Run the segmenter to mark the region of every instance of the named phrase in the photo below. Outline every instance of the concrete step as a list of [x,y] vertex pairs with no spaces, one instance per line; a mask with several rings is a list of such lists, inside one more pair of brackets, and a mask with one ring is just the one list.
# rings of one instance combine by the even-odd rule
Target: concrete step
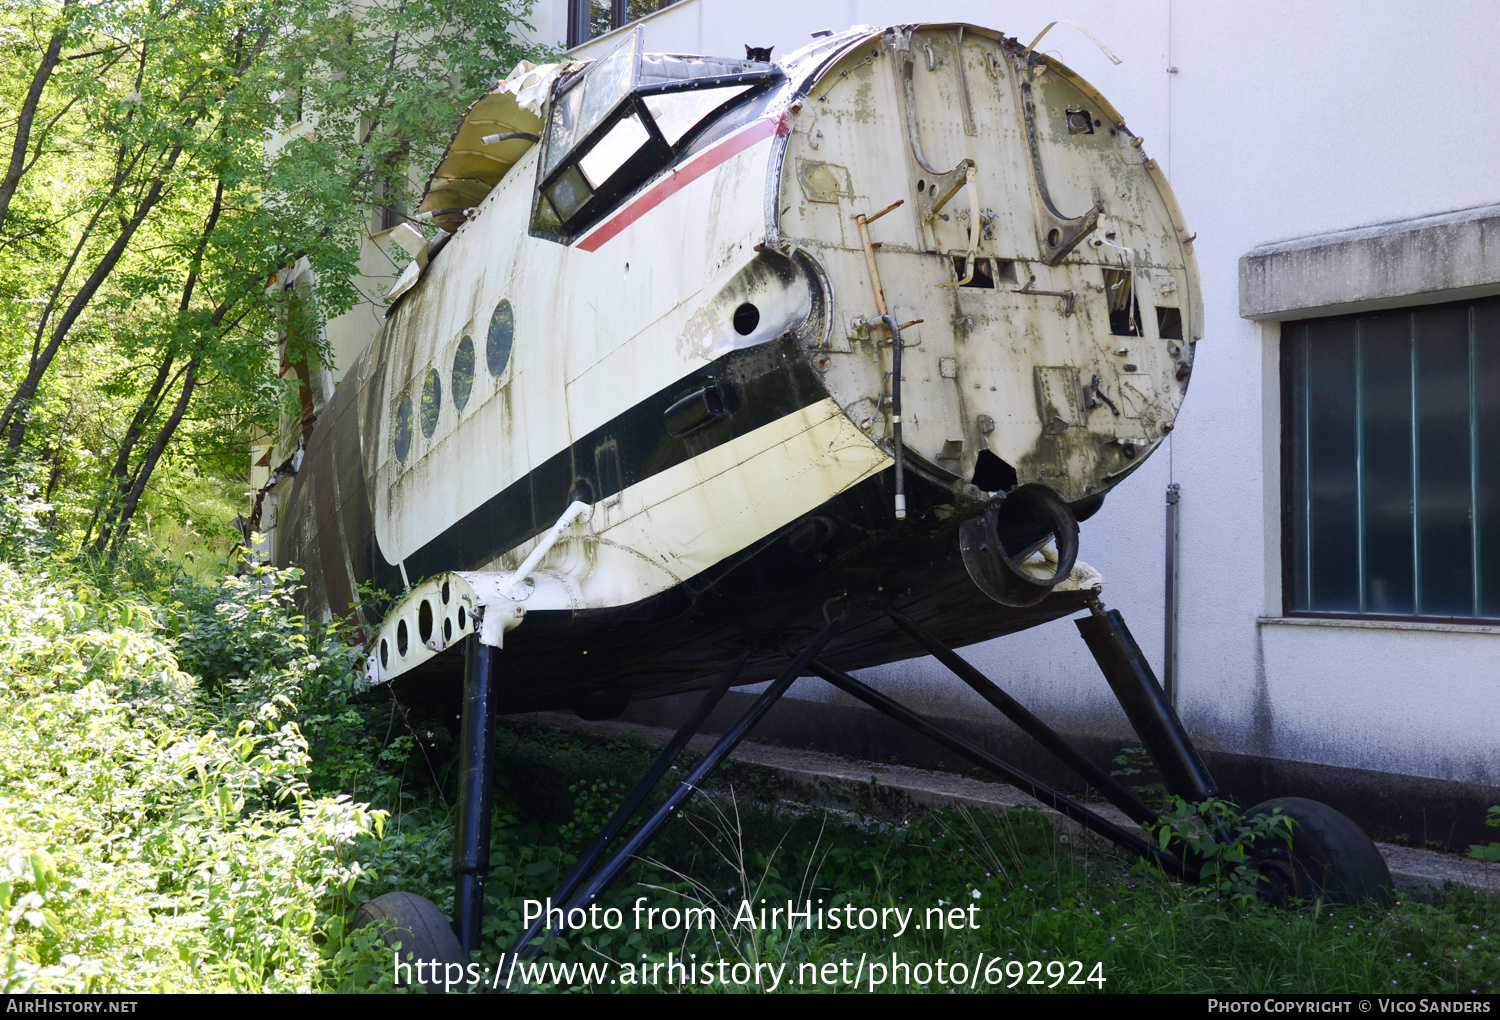
[[[1056,817],[1059,824],[1072,829],[1077,825],[1008,784],[950,773],[842,757],[811,750],[802,750],[743,741],[731,755],[731,759],[765,768],[775,774],[797,802],[839,810],[867,811],[878,806],[883,817],[899,819],[943,806],[991,811],[1021,807],[1034,808]],[[1392,844],[1378,843],[1399,893],[1429,897],[1451,883],[1500,895],[1500,864]],[[577,730],[603,737],[618,738],[635,735],[659,746],[671,739],[671,730],[618,721],[588,722],[568,713],[539,713],[536,721],[556,728]],[[1088,805],[1099,814],[1124,827],[1135,825],[1113,805],[1095,803]],[[700,734],[690,741],[689,748],[704,753],[718,740],[716,735]]]

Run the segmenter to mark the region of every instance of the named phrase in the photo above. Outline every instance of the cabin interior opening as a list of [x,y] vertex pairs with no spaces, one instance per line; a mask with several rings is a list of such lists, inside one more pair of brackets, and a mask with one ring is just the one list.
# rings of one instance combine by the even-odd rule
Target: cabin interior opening
[[977,456],[975,468],[971,481],[977,487],[986,492],[1006,492],[1014,488],[1018,482],[1018,475],[1016,469],[989,450],[980,450]]
[[1109,310],[1111,335],[1144,336],[1132,270],[1105,268],[1103,272],[1106,298]]

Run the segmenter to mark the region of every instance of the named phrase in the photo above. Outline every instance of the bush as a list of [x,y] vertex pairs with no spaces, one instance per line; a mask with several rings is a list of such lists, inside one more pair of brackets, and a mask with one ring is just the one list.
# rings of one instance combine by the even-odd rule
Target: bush
[[[1500,862],[1500,842],[1492,842],[1487,845],[1473,844],[1470,848],[1470,856],[1479,860],[1493,862]],[[1500,828],[1500,806],[1492,806],[1488,811],[1486,825],[1493,827]]]
[[385,815],[345,795],[321,796],[312,788],[308,742],[294,720],[306,689],[333,684],[342,664],[313,649],[292,617],[285,578],[265,573],[225,581],[212,615],[179,600],[159,607],[133,594],[108,593],[88,578],[38,561],[23,568],[0,563],[0,927],[0,991],[307,990],[339,986],[377,957],[369,937],[349,943],[342,928],[351,895],[365,876],[362,859],[378,845]]

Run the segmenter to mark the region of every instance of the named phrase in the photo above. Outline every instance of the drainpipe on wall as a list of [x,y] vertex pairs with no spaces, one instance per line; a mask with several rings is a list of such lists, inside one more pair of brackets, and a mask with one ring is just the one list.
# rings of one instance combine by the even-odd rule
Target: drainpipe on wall
[[1180,496],[1180,484],[1173,482],[1166,489],[1165,587],[1165,605],[1163,686],[1168,702],[1175,708],[1177,700],[1176,696],[1177,606],[1178,517]]

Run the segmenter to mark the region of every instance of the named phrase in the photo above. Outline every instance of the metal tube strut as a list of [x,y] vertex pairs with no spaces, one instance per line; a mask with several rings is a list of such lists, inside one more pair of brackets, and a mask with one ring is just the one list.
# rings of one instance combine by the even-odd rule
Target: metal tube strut
[[[666,799],[626,840],[562,910],[564,922],[574,908],[586,908],[611,885],[632,859],[653,837],[697,788],[780,698],[840,629],[844,618],[840,616],[827,625],[782,672]],[[528,947],[519,945],[516,950],[530,960],[541,953],[543,947],[534,943]],[[566,924],[552,927],[552,934],[560,934]]]
[[[580,856],[551,898],[553,903],[564,903],[571,897],[613,840],[620,834],[651,791],[677,758],[742,672],[748,656],[740,655],[715,686],[706,691],[693,712],[664,747],[645,774],[617,809],[590,845]],[[540,933],[547,921],[544,913],[520,938],[512,950],[512,955],[518,954]]]
[[1154,825],[1159,819],[1156,813],[1113,777],[1087,758],[1063,737],[1044,723],[961,656],[906,616],[893,609],[887,613],[897,625],[945,666],[1043,747],[1133,820],[1143,825]]
[[1218,789],[1118,611],[1105,609],[1102,603],[1096,597],[1089,602],[1090,616],[1074,621],[1126,715],[1160,770],[1168,791],[1187,800],[1197,802],[1216,796]]
[[844,673],[818,660],[813,663],[813,671],[834,686],[987,770],[1088,829],[1131,852],[1155,861],[1170,873],[1182,877],[1190,877],[1189,869],[1180,859],[1166,853],[1142,836],[1125,829],[994,757],[966,741],[939,728],[918,714]]
[[466,639],[460,745],[459,798],[454,868],[455,884],[454,930],[466,955],[479,948],[485,882],[490,864],[491,821],[494,753],[495,693],[498,678],[500,649],[480,643],[476,634]]

